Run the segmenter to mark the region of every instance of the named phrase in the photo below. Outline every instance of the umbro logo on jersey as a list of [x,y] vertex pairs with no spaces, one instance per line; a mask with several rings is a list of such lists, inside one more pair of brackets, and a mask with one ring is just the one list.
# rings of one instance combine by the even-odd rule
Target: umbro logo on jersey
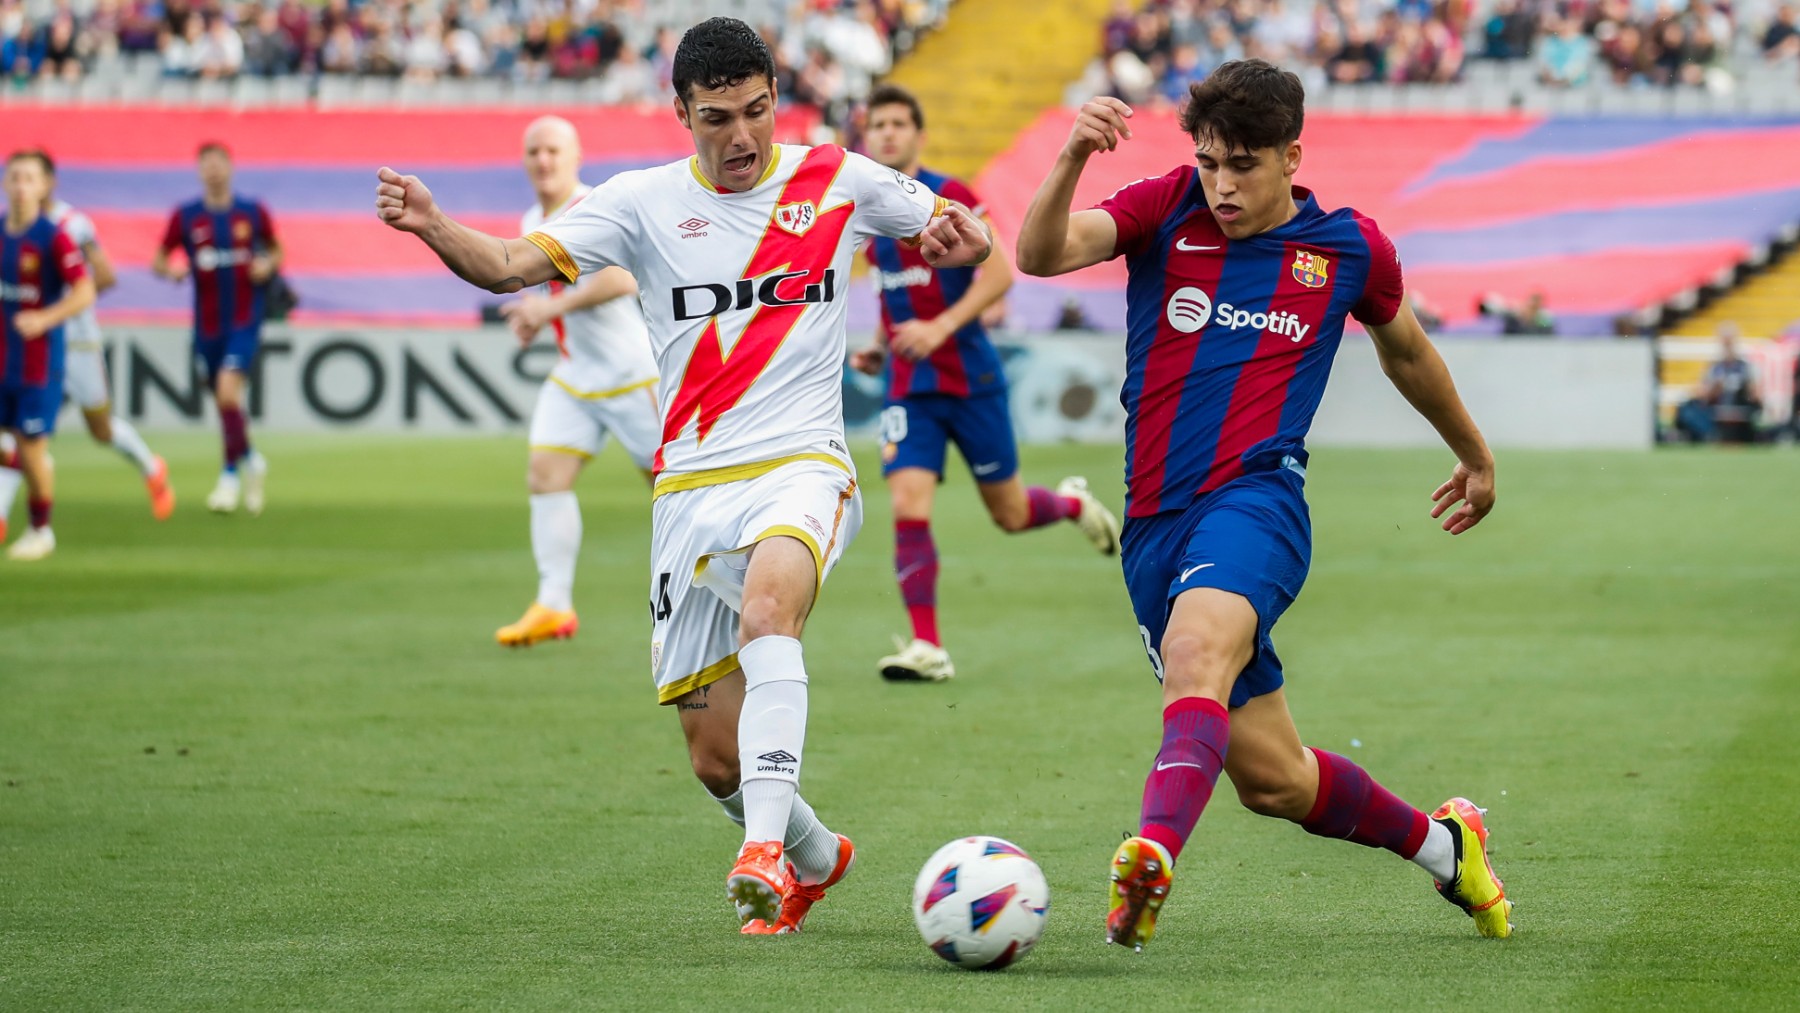
[[1218,245],[1189,245],[1184,238],[1178,238],[1175,247],[1177,250],[1190,252],[1213,251],[1222,248]]
[[798,759],[784,750],[778,750],[776,751],[759,755],[758,759],[773,763],[777,763],[790,764],[798,762]]
[[693,238],[707,235],[704,231],[711,223],[704,219],[697,217],[692,217],[678,224],[678,228],[684,232],[680,238]]

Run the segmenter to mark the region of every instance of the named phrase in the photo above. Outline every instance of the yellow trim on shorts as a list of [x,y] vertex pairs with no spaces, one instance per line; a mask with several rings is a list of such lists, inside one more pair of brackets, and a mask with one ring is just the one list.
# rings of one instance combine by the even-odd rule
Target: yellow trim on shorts
[[824,578],[825,556],[814,537],[802,528],[790,525],[776,525],[761,532],[749,543],[753,546],[772,537],[783,536],[793,537],[803,542],[814,557],[817,583],[821,586]]
[[835,456],[822,453],[803,453],[765,461],[677,474],[664,474],[657,479],[653,494],[653,500],[666,494],[761,477],[787,464],[811,461],[827,463],[851,475],[850,466]]
[[552,375],[547,378],[548,381],[572,396],[582,400],[602,400],[616,397],[653,386],[659,381],[655,376],[625,386],[593,392],[583,392]]
[[524,238],[540,249],[548,256],[559,273],[572,285],[579,279],[580,269],[557,239],[540,231],[529,234]]
[[658,689],[659,705],[667,705],[689,692],[709,685],[738,669],[738,656],[735,652],[725,658],[706,667],[701,670]]
[[578,457],[583,460],[591,460],[594,455],[588,452],[572,447],[557,445],[545,445],[533,444],[529,446],[529,451],[536,452],[541,451],[561,454]]

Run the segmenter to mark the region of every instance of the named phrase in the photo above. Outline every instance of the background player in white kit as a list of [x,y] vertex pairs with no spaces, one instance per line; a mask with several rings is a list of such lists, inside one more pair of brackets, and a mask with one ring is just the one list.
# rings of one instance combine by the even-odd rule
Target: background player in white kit
[[[584,528],[574,486],[583,465],[599,452],[611,431],[638,467],[648,473],[660,439],[656,368],[634,278],[621,268],[609,267],[570,287],[555,279],[542,289],[502,308],[516,337],[528,345],[546,325],[554,330],[560,357],[540,391],[531,421],[528,478],[531,506],[531,542],[539,574],[537,597],[519,620],[496,631],[496,640],[504,646],[529,646],[544,640],[572,637],[579,626],[571,591]],[[567,210],[592,189],[580,182],[581,151],[577,130],[564,118],[548,116],[535,120],[523,133],[524,167],[539,200],[523,215],[520,234],[529,234]]]
[[674,56],[675,114],[695,139],[696,157],[662,167],[618,174],[539,232],[507,241],[461,226],[440,212],[420,180],[382,168],[377,193],[378,215],[392,227],[417,234],[462,278],[499,293],[611,266],[627,267],[638,280],[664,385],[662,445],[657,453],[652,549],[653,667],[661,703],[677,705],[695,774],[746,834],[726,886],[747,934],[797,930],[812,905],[847,872],[854,854],[848,839],[827,830],[797,793],[807,714],[807,677],[799,636],[822,583],[860,523],[860,500],[843,437],[841,378],[846,350],[845,287],[856,248],[869,236],[916,237],[932,266],[979,264],[991,250],[991,236],[975,218],[902,175],[832,145],[810,148],[773,144],[776,95],[772,57],[754,30],[733,18],[713,18],[686,32]]
[[[163,459],[154,454],[129,422],[112,414],[101,341],[102,337],[95,310],[92,306],[65,324],[64,391],[80,410],[89,433],[96,442],[116,450],[139,470],[148,491],[154,518],[166,520],[175,508],[175,498]],[[112,266],[98,240],[96,230],[90,218],[54,196],[56,177],[54,162],[46,152],[35,150],[29,153],[42,167],[47,184],[44,215],[67,232],[81,250],[98,293],[102,294],[117,282]],[[0,477],[0,521],[7,516],[17,487]],[[0,439],[0,460],[13,452],[9,440]]]

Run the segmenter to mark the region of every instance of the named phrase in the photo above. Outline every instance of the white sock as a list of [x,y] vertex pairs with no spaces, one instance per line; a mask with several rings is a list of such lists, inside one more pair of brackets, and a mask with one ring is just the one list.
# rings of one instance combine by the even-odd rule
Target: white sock
[[17,493],[23,481],[23,476],[20,470],[12,468],[0,467],[0,522],[4,522],[9,515]]
[[582,520],[576,495],[573,491],[531,495],[531,541],[540,577],[536,601],[547,608],[559,611],[571,611],[574,576],[583,533]]
[[752,641],[738,652],[738,662],[745,675],[745,691],[738,730],[741,784],[744,798],[746,843],[785,839],[797,786],[803,753],[807,710],[807,680],[800,641],[792,637],[765,636]]
[[802,884],[815,885],[824,881],[836,867],[840,845],[836,836],[819,821],[811,806],[797,794],[792,803],[784,842],[785,854],[794,867]]
[[110,419],[112,434],[111,446],[133,463],[144,476],[148,477],[154,466],[154,455],[141,436],[129,422],[115,415]]
[[1438,882],[1447,883],[1454,879],[1456,872],[1453,833],[1437,820],[1429,820],[1427,837],[1412,861],[1430,873]]
[[[787,828],[783,838],[785,854],[795,867],[801,882],[811,885],[824,881],[837,866],[840,845],[836,835],[823,825],[805,799],[796,794],[792,800]],[[728,818],[740,827],[745,827],[744,792],[741,788],[726,798],[713,797]]]
[[727,817],[741,828],[745,825],[743,793],[741,785],[732,795],[724,798],[709,795],[719,804]]

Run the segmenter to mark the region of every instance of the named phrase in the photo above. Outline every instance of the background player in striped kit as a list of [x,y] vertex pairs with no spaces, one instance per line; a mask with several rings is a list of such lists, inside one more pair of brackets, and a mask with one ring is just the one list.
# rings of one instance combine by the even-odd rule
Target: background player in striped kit
[[1127,517],[1121,546],[1128,589],[1164,704],[1162,743],[1145,783],[1138,830],[1114,853],[1107,941],[1140,947],[1150,938],[1176,862],[1222,771],[1229,775],[1242,803],[1257,813],[1295,821],[1307,832],[1389,850],[1429,870],[1446,899],[1473,917],[1481,936],[1506,937],[1511,905],[1487,860],[1482,812],[1466,799],[1453,798],[1429,816],[1393,795],[1348,758],[1303,746],[1287,705],[1270,631],[1300,590],[1311,561],[1311,525],[1304,494],[1307,435],[1349,315],[1364,325],[1393,384],[1436,429],[1457,458],[1452,475],[1431,496],[1444,530],[1457,535],[1479,523],[1494,504],[1494,461],[1445,367],[1408,305],[1395,248],[1374,222],[1349,208],[1328,212],[1292,179],[1300,166],[1304,92],[1298,77],[1260,60],[1229,61],[1192,89],[1180,123],[1196,145],[1196,165],[1127,185],[1096,208],[1069,214],[1075,186],[1090,157],[1130,138],[1128,106],[1109,97],[1084,104],[1068,141],[1032,202],[1019,240],[1020,269],[1039,276],[1063,274],[1123,255],[1127,258]]
[[[897,681],[943,681],[955,675],[937,626],[936,589],[940,563],[929,525],[937,486],[942,480],[948,444],[954,440],[973,476],[985,507],[998,527],[1013,534],[1065,520],[1076,522],[1097,550],[1109,555],[1117,552],[1119,523],[1079,477],[1068,477],[1054,490],[1021,482],[1003,371],[982,320],[983,312],[1003,298],[1013,276],[1005,256],[990,257],[981,267],[933,271],[918,251],[897,240],[877,237],[865,247],[881,302],[882,328],[879,343],[852,356],[854,367],[872,375],[886,369],[886,401],[882,416],[883,472],[891,497],[895,521],[895,573],[914,633],[910,642],[896,637],[897,651],[877,663],[884,678]],[[921,166],[925,115],[915,95],[895,85],[881,85],[869,97],[866,132],[871,158],[966,206],[987,222],[981,200],[962,182]]]
[[[55,481],[48,446],[63,396],[64,324],[93,304],[95,292],[79,248],[69,235],[42,213],[49,182],[35,153],[15,151],[6,162],[3,178],[8,210],[0,234],[0,427],[14,438],[13,460],[0,468],[0,503],[10,503],[21,479],[29,492],[29,529],[8,548],[8,559],[25,561],[41,559],[55,550],[56,542],[51,523]],[[0,512],[0,538],[4,537],[5,515]]]
[[[496,641],[505,646],[529,646],[547,639],[572,637],[579,626],[571,595],[582,538],[582,520],[574,486],[583,466],[601,449],[609,432],[615,435],[637,466],[648,474],[660,437],[656,368],[634,278],[624,270],[612,266],[570,287],[558,281],[501,308],[516,337],[528,345],[546,325],[554,330],[560,357],[539,393],[531,422],[528,479],[531,507],[531,543],[540,578],[536,597],[521,619],[496,631]],[[538,200],[522,219],[520,235],[528,235],[575,204],[592,189],[580,181],[581,152],[578,131],[566,119],[546,115],[529,124],[523,136],[523,164]]]
[[[96,311],[92,306],[64,325],[66,342],[65,394],[78,406],[91,437],[101,445],[112,448],[139,470],[148,492],[154,518],[165,521],[173,512],[176,500],[163,459],[154,453],[130,422],[112,412],[101,333]],[[98,296],[111,288],[117,279],[91,218],[55,196],[56,169],[48,153],[36,152],[47,176],[49,192],[45,215],[64,228],[81,249]]]
[[[223,144],[213,142],[200,146],[197,161],[204,196],[175,209],[150,268],[158,275],[179,283],[192,275],[195,296],[194,351],[217,405],[223,437],[223,466],[218,482],[206,501],[209,509],[225,514],[236,510],[240,501],[253,516],[263,510],[267,462],[251,445],[243,402],[245,385],[259,350],[267,284],[280,268],[283,254],[266,208],[259,202],[232,191],[233,163]],[[172,262],[169,255],[179,248],[185,252],[185,262]]]

